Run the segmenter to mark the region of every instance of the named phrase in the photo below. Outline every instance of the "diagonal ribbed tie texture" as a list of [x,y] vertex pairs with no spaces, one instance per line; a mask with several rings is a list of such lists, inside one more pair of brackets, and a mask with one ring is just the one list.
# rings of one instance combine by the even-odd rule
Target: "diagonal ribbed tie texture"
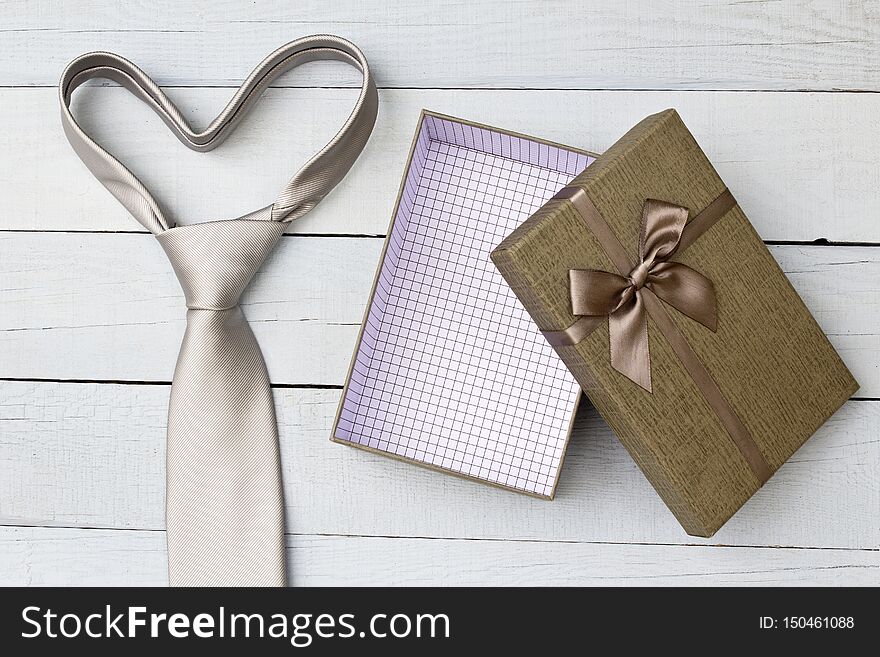
[[[167,434],[166,517],[170,584],[177,586],[282,586],[286,585],[283,496],[277,428],[270,383],[262,353],[240,307],[240,297],[291,221],[309,211],[343,178],[367,142],[377,114],[378,98],[364,55],[349,41],[321,34],[294,41],[271,54],[253,72],[214,122],[204,131],[196,134],[160,88],[132,63],[109,53],[90,53],[75,60],[66,69],[61,82],[62,125],[71,144],[86,165],[110,191],[155,236],[169,258],[186,298],[187,324],[172,383]],[[354,110],[340,132],[290,180],[273,204],[237,219],[172,227],[152,195],[133,174],[83,132],[70,112],[71,91],[90,77],[106,77],[122,84],[157,112],[185,145],[197,151],[210,150],[224,139],[274,77],[300,63],[317,59],[339,59],[360,68],[365,80]]]
[[170,581],[237,586],[254,583],[279,586],[285,585],[285,554],[279,450],[272,394],[262,354],[239,305],[240,295],[282,234],[283,224],[271,221],[231,220],[173,228],[157,236],[179,277],[187,302],[187,327],[173,379],[168,419],[166,513]]

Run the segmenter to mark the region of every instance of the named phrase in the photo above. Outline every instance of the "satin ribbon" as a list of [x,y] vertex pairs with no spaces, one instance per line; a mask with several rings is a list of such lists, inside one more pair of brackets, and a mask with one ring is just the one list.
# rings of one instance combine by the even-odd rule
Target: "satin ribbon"
[[683,252],[736,204],[735,197],[726,189],[704,209],[688,222],[688,209],[668,202],[649,199],[644,203],[640,229],[638,262],[633,262],[621,243],[585,192],[580,187],[565,187],[553,199],[569,201],[588,228],[597,238],[618,272],[573,269],[569,271],[572,312],[578,319],[563,331],[541,331],[554,347],[573,346],[585,339],[608,318],[610,361],[613,368],[646,390],[652,393],[651,372],[647,317],[651,317],[738,448],[758,480],[763,484],[772,474],[772,470],[749,432],[727,400],[713,378],[673,321],[662,301],[714,332],[717,326],[717,314],[714,287],[709,279],[682,263],[671,261],[672,257]]
[[570,285],[573,313],[578,316],[608,316],[611,366],[648,391],[652,391],[647,315],[643,297],[648,290],[670,305],[713,331],[716,327],[716,303],[713,285],[709,279],[686,265],[669,260],[675,253],[688,218],[688,209],[663,201],[650,199],[644,202],[640,231],[639,262],[626,276],[594,269],[570,269]]

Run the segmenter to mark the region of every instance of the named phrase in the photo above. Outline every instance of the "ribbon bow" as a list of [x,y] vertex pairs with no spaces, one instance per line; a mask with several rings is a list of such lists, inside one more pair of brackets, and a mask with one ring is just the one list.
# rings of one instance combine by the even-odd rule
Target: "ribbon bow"
[[716,328],[716,302],[713,284],[709,279],[686,265],[668,260],[675,254],[688,218],[688,209],[668,202],[650,199],[644,202],[639,241],[639,261],[627,277],[601,270],[570,270],[570,285],[573,314],[580,316],[608,316],[611,363],[614,368],[648,391],[652,390],[647,318],[643,295],[652,294],[714,332]]

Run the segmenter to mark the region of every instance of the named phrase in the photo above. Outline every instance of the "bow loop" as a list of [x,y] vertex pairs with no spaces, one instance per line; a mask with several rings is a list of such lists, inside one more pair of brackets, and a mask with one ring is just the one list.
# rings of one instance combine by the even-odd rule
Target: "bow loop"
[[639,261],[627,277],[600,270],[570,270],[570,289],[573,315],[582,316],[609,316],[609,335],[612,367],[648,391],[652,390],[646,308],[641,295],[652,294],[714,332],[717,324],[716,302],[713,285],[709,279],[685,264],[667,261],[675,253],[688,218],[687,208],[649,198],[644,204],[640,230]]
[[716,299],[712,282],[706,277],[692,268],[677,262],[660,262],[652,268],[647,284],[655,295],[670,305],[714,332],[717,327]]

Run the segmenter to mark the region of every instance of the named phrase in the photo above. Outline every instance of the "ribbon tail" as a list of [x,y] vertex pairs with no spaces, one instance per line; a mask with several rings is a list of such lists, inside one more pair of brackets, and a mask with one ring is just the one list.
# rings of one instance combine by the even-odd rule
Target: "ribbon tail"
[[656,264],[653,268],[646,284],[655,295],[682,313],[702,324],[714,332],[717,326],[717,317],[716,298],[712,282],[706,277],[692,268],[677,262],[665,262]]
[[609,336],[612,367],[647,391],[652,392],[650,360],[647,321],[647,315],[641,294],[637,293],[631,302],[609,316]]

